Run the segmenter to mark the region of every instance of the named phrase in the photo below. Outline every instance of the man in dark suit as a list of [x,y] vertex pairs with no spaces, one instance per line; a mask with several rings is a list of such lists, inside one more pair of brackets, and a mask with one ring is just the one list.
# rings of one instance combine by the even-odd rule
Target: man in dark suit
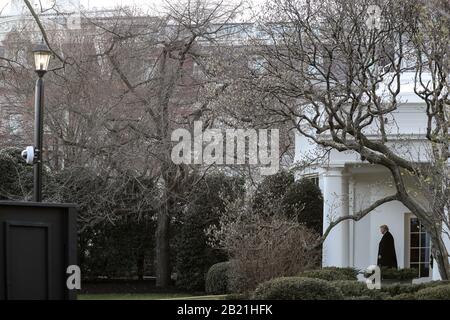
[[389,229],[387,225],[380,226],[380,230],[383,236],[379,244],[378,257],[377,265],[381,268],[384,267],[389,268],[393,268],[398,269],[396,254],[395,249],[394,239],[392,235],[389,231]]

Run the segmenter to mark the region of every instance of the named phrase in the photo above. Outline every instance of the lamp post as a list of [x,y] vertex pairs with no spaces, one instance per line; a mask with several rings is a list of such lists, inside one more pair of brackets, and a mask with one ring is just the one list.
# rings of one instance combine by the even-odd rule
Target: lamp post
[[33,164],[34,168],[34,183],[33,200],[36,202],[42,202],[42,159],[43,137],[43,122],[44,100],[44,90],[43,77],[48,68],[51,52],[46,44],[43,41],[33,49],[33,53],[35,62],[35,70],[38,76],[35,89],[35,121],[34,144],[34,160]]

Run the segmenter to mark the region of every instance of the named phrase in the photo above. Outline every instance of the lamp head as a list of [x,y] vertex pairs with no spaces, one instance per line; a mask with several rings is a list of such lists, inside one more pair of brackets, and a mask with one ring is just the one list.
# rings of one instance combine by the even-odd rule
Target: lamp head
[[38,74],[40,78],[41,77],[45,74],[48,69],[49,61],[51,57],[52,54],[49,48],[45,43],[43,40],[42,42],[37,45],[33,48],[33,52],[35,63],[35,70]]

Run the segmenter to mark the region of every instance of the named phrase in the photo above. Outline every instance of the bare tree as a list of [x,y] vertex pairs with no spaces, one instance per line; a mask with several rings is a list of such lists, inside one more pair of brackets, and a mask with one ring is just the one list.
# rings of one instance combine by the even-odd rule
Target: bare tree
[[135,9],[122,8],[111,16],[103,17],[84,15],[82,21],[84,29],[68,41],[65,34],[50,31],[30,6],[28,6],[44,38],[59,61],[58,70],[53,70],[50,77],[54,91],[49,97],[48,123],[61,145],[65,166],[89,164],[108,177],[120,177],[122,172],[131,171],[138,177],[145,177],[155,181],[159,191],[158,202],[154,207],[157,212],[156,247],[156,263],[157,285],[163,287],[170,285],[170,227],[180,208],[187,189],[197,182],[192,178],[197,169],[174,164],[171,159],[171,130],[182,127],[190,128],[193,121],[206,117],[211,103],[222,93],[220,88],[211,89],[207,77],[198,78],[193,75],[193,61],[211,53],[218,36],[239,11],[240,4],[227,5],[222,1],[196,1],[168,2],[165,12],[157,16],[150,16]]

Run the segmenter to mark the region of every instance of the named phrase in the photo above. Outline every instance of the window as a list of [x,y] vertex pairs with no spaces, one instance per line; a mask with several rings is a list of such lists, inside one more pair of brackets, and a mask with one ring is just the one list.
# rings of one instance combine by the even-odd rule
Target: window
[[417,270],[418,277],[430,277],[430,265],[431,247],[430,236],[426,231],[423,226],[416,217],[411,217],[410,222],[410,237],[409,242],[410,264],[410,268],[413,268]]
[[303,178],[308,179],[312,182],[317,186],[319,186],[319,176],[316,174],[310,174],[306,176]]

